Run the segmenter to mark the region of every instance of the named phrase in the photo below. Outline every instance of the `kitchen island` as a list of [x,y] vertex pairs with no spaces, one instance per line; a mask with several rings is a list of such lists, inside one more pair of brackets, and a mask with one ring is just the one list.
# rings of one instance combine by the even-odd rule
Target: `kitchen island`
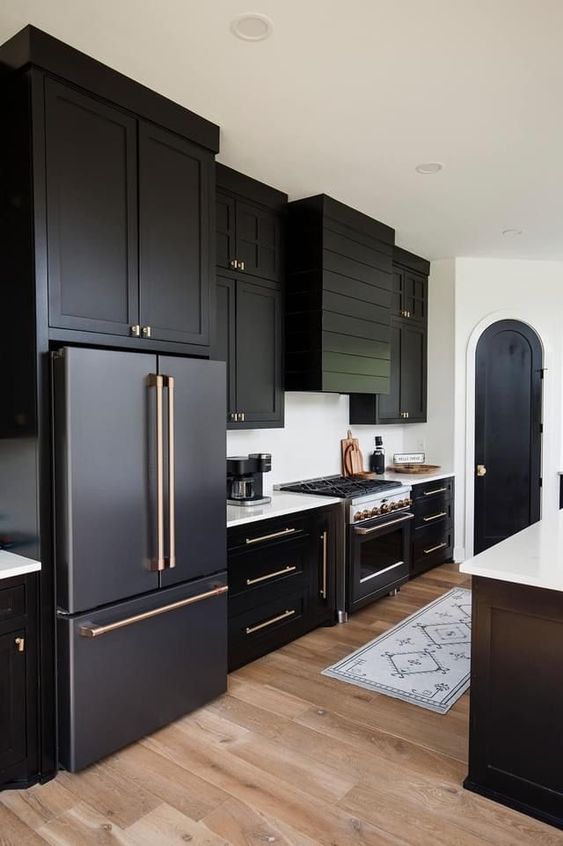
[[471,701],[470,713],[469,773],[464,784],[466,788],[563,829],[563,734],[560,727],[563,710],[563,512],[539,522],[462,564],[459,571],[473,576]]

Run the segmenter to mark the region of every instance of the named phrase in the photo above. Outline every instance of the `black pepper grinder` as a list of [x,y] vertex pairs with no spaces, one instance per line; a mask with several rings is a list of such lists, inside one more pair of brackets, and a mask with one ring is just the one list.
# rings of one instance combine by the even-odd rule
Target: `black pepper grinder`
[[385,452],[383,446],[383,441],[381,436],[375,436],[375,449],[370,458],[370,470],[379,476],[385,473]]

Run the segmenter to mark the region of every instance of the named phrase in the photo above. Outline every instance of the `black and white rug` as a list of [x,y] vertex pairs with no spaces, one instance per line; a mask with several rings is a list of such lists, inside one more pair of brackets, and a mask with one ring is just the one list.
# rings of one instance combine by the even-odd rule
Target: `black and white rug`
[[448,711],[470,685],[471,590],[456,587],[340,661],[324,670],[322,674],[444,714]]

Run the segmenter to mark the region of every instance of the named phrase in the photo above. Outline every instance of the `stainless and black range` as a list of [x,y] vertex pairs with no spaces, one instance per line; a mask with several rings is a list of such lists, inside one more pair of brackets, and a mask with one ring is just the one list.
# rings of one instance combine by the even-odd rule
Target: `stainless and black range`
[[384,595],[396,592],[409,576],[410,534],[413,515],[411,511],[411,488],[395,481],[376,479],[352,478],[337,476],[330,476],[278,486],[280,490],[292,492],[334,497],[342,500],[346,525],[345,542],[345,568],[339,583],[338,612],[340,621],[344,621],[349,613],[353,612]]

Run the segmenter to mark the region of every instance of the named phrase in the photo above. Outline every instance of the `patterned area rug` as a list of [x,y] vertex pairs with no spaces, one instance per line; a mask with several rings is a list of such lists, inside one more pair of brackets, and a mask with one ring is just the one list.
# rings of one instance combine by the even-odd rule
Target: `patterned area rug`
[[421,609],[385,633],[325,670],[322,674],[444,714],[445,714],[470,685],[471,590],[457,587]]

